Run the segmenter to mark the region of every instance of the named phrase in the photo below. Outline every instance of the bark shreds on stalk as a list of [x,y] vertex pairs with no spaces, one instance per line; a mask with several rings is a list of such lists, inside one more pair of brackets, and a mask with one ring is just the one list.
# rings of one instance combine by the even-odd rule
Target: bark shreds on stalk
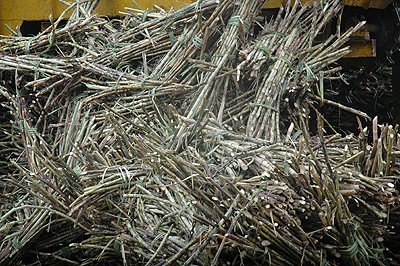
[[[351,34],[363,26],[364,21],[342,33],[336,33],[321,43],[314,41],[324,28],[343,9],[340,0],[314,1],[303,5],[299,0],[282,7],[274,18],[267,20],[260,31],[260,12],[263,2],[256,0],[210,0],[196,2],[177,10],[164,11],[159,6],[151,12],[128,7],[123,18],[110,20],[94,13],[99,1],[76,1],[47,29],[33,37],[9,36],[0,38],[0,97],[2,113],[0,127],[1,166],[0,265],[90,265],[109,262],[124,265],[368,265],[391,265],[398,261],[399,246],[398,233],[400,195],[398,190],[400,146],[399,126],[380,125],[377,118],[372,121],[372,130],[358,118],[370,119],[368,114],[326,98],[323,81],[332,78],[342,68],[329,66],[350,51],[346,44]],[[316,101],[337,107],[358,119],[359,133],[327,135],[323,124],[331,125],[318,111]],[[318,114],[317,135],[311,136],[309,114],[312,109]],[[70,9],[75,10],[64,27],[59,22]],[[287,132],[282,139],[281,130]]]

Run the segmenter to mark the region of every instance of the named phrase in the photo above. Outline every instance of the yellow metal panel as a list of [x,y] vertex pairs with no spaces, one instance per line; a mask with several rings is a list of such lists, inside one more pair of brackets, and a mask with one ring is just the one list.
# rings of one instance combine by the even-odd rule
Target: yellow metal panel
[[20,26],[24,20],[49,20],[49,15],[53,13],[53,7],[52,0],[37,0],[33,1],[27,0],[0,0],[0,34],[9,36],[10,32],[5,25],[5,23],[15,30],[16,26]]
[[350,46],[352,52],[345,56],[345,58],[350,58],[371,57],[376,57],[376,40],[370,39],[372,40],[350,40],[344,45],[346,46]]
[[[50,13],[57,19],[67,7],[66,5],[57,0],[0,0],[0,34],[8,35],[10,32],[3,23],[7,23],[14,31],[16,26],[20,26],[24,20],[29,21],[48,21]],[[95,11],[101,15],[116,16],[120,15],[119,11],[125,11],[124,7],[138,8],[134,4],[132,0],[101,0]],[[154,3],[167,10],[173,7],[177,9],[190,3],[196,0],[159,0],[155,1],[149,0],[137,0],[137,2],[141,8],[152,10]],[[67,17],[72,14],[71,10],[67,15]]]
[[0,20],[23,20],[26,18],[33,20],[39,20],[44,18],[42,17],[46,14],[47,20],[52,11],[52,7],[51,0],[38,0],[32,1],[24,0],[26,1],[18,0],[1,0],[0,15]]
[[354,6],[358,6],[362,7],[366,9],[371,8],[381,9],[385,9],[387,6],[393,2],[393,0],[378,0],[380,1],[374,0],[346,0],[344,1],[345,5]]
[[6,22],[7,24],[11,29],[15,30],[17,26],[19,26],[21,25],[23,21],[22,20],[18,20],[2,21],[0,19],[0,35],[9,35],[11,34],[9,30],[5,25]]
[[[119,15],[118,12],[115,7],[115,0],[101,0],[97,7],[96,6],[95,12],[99,14],[104,15],[114,16]],[[122,1],[126,3],[124,4],[129,4],[129,6],[131,6],[133,5],[132,1],[130,4],[128,1]]]
[[[366,9],[368,9],[370,4],[371,0],[347,0],[345,1],[347,5],[352,6],[358,6],[362,7]],[[379,2],[381,1],[376,1]]]

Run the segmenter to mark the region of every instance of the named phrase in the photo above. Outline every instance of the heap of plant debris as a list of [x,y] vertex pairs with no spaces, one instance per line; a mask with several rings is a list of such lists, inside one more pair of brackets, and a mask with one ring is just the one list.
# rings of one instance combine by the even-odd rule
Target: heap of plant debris
[[[93,13],[98,1],[75,2],[47,29],[34,37],[2,36],[0,40],[1,102],[2,113],[0,128],[1,172],[0,265],[92,265],[97,264],[152,265],[394,265],[399,262],[399,184],[400,133],[397,126],[379,125],[376,117],[370,129],[362,125],[371,118],[366,114],[324,98],[324,81],[337,79],[340,67],[330,65],[351,50],[345,44],[351,34],[364,24],[333,35],[323,42],[316,42],[316,37],[342,9],[341,0],[329,0],[303,5],[298,1],[286,5],[269,21],[258,15],[263,2],[258,0],[210,0],[197,2],[177,10],[152,12],[129,8],[122,20],[110,20]],[[309,131],[309,115],[321,102],[336,106],[358,119],[357,133],[345,135],[325,133],[322,123],[328,128],[331,124],[318,114],[317,136],[311,137]],[[59,26],[64,14],[74,9],[65,26]]]

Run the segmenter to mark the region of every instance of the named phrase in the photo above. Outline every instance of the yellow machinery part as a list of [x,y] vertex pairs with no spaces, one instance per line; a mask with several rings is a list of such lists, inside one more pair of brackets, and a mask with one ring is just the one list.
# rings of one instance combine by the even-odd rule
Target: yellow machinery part
[[367,39],[369,40],[350,40],[344,45],[346,46],[350,46],[351,48],[351,53],[345,56],[345,58],[353,58],[372,57],[376,57],[376,40],[372,39]]
[[345,5],[352,6],[358,6],[362,7],[366,9],[372,8],[379,9],[384,9],[390,4],[394,1],[392,0],[345,0],[344,3]]
[[[50,13],[57,19],[67,7],[66,5],[57,0],[0,0],[0,35],[8,35],[11,33],[5,25],[6,23],[11,29],[15,30],[17,26],[21,26],[23,21],[48,21]],[[124,12],[126,7],[137,8],[134,4],[132,0],[101,0],[96,9],[96,13],[113,17],[122,15],[118,12],[120,11]],[[170,7],[179,8],[191,2],[191,0],[185,0],[181,1],[173,0],[159,0],[155,1],[141,0],[135,0],[142,9],[152,9],[154,4],[159,6],[168,10]],[[71,15],[72,11],[67,14],[67,15]]]

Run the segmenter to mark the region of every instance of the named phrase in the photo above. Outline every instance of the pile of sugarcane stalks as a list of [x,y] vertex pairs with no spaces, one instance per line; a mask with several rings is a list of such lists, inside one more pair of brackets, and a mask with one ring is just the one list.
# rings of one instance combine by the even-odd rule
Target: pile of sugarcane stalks
[[[370,128],[363,125],[370,117],[361,111],[327,101],[324,97],[323,80],[335,78],[340,68],[329,65],[350,51],[345,45],[348,38],[362,23],[344,33],[339,32],[322,42],[315,42],[316,37],[343,8],[338,0],[318,1],[303,6],[299,1],[286,4],[270,21],[258,15],[263,2],[255,0],[212,0],[197,2],[175,11],[158,10],[154,12],[128,8],[123,19],[111,21],[92,12],[99,1],[75,2],[67,7],[74,12],[64,27],[59,27],[62,16],[37,36],[23,37],[18,33],[0,39],[1,102],[0,147],[0,201],[0,265],[7,265],[188,265],[395,265],[399,263],[399,178],[400,134],[398,126],[380,125],[375,117]],[[318,112],[316,107],[321,101],[338,106],[358,120],[358,132],[343,136],[339,134],[327,135],[321,125],[331,126]],[[312,109],[317,112],[318,134],[310,137],[308,116]]]

